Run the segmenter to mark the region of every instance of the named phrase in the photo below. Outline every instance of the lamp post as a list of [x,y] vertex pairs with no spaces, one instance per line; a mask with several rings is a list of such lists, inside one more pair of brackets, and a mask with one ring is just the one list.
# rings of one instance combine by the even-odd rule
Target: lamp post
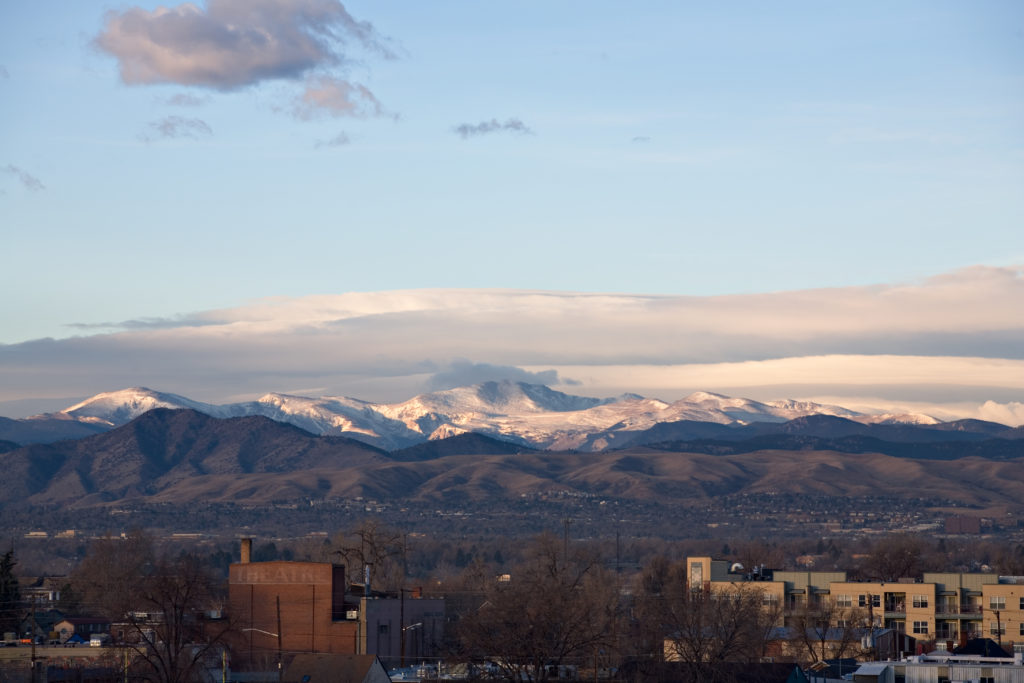
[[[276,633],[271,632],[256,628],[246,628],[241,630],[244,632],[255,632],[277,638],[278,649],[277,664],[279,677],[278,678],[279,682],[283,679],[282,648],[282,640],[280,632]],[[280,624],[279,600],[278,602],[278,618]]]
[[405,632],[423,626],[422,622],[418,622],[401,628],[401,655],[400,668],[405,668]]

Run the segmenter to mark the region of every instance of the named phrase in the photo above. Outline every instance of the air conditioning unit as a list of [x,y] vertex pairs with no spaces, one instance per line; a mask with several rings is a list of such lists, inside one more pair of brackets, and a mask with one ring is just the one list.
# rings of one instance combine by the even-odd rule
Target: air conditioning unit
[[359,615],[358,610],[347,610],[345,613],[345,618],[348,620],[358,620]]

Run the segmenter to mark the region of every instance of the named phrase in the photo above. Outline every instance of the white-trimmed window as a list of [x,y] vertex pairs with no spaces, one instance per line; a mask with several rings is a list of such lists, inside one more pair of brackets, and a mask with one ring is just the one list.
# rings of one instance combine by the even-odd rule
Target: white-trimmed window
[[779,596],[776,594],[768,592],[764,592],[762,595],[762,605],[766,607],[771,607],[777,605],[779,601]]
[[1005,596],[990,596],[989,605],[989,610],[1005,610],[1006,601]]
[[850,595],[837,595],[835,599],[835,603],[837,607],[843,607],[845,608],[852,607],[852,599]]
[[914,595],[913,597],[912,604],[914,608],[927,608],[929,605],[929,595]]
[[913,621],[913,633],[918,634],[928,634],[928,621]]
[[1019,634],[1022,636],[1024,636],[1024,622],[1023,622],[1019,624]]
[[1006,624],[994,621],[989,623],[989,631],[990,635],[1006,635]]
[[1024,597],[1020,597],[1019,600],[1019,608],[1020,610],[1024,610]]

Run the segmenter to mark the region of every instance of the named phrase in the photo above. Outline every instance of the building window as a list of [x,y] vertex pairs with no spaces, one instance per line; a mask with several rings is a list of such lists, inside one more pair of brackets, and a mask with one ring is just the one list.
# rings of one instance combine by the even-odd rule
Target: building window
[[1005,596],[990,596],[989,607],[992,610],[1001,610],[1005,609]]
[[863,607],[871,606],[874,607],[880,607],[880,595],[870,595],[858,595],[858,606]]
[[845,619],[837,619],[836,624],[837,628],[843,629],[850,628],[851,624],[849,620]]
[[778,604],[778,595],[771,593],[766,592],[762,594],[762,605],[767,607],[774,606]]
[[1019,598],[1019,608],[1020,610],[1024,610],[1024,597],[1020,597],[1022,598]]
[[692,563],[690,570],[690,585],[691,589],[698,589],[702,587],[703,579],[703,565],[700,563]]
[[990,635],[1006,635],[1006,624],[1004,623],[1000,624],[999,622],[990,622],[989,627],[989,631]]
[[1019,626],[1019,634],[1022,636],[1024,636],[1024,622],[1022,622]]
[[850,595],[836,595],[836,607],[852,607],[852,600]]
[[929,605],[929,597],[926,595],[914,595],[912,603],[914,608],[927,608]]
[[918,634],[928,634],[928,621],[913,621],[913,633]]

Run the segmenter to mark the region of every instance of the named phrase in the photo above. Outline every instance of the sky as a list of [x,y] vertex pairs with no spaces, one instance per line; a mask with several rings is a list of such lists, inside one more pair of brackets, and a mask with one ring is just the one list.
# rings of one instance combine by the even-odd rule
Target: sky
[[630,391],[670,401],[698,389],[759,398],[827,398],[850,405],[1024,422],[1024,9],[1020,2],[537,2],[505,3],[300,0],[211,0],[189,4],[41,0],[0,6],[0,385],[0,415],[18,417],[103,391],[143,385],[217,403],[278,391],[395,401],[425,390],[496,378],[526,379],[586,396]]

